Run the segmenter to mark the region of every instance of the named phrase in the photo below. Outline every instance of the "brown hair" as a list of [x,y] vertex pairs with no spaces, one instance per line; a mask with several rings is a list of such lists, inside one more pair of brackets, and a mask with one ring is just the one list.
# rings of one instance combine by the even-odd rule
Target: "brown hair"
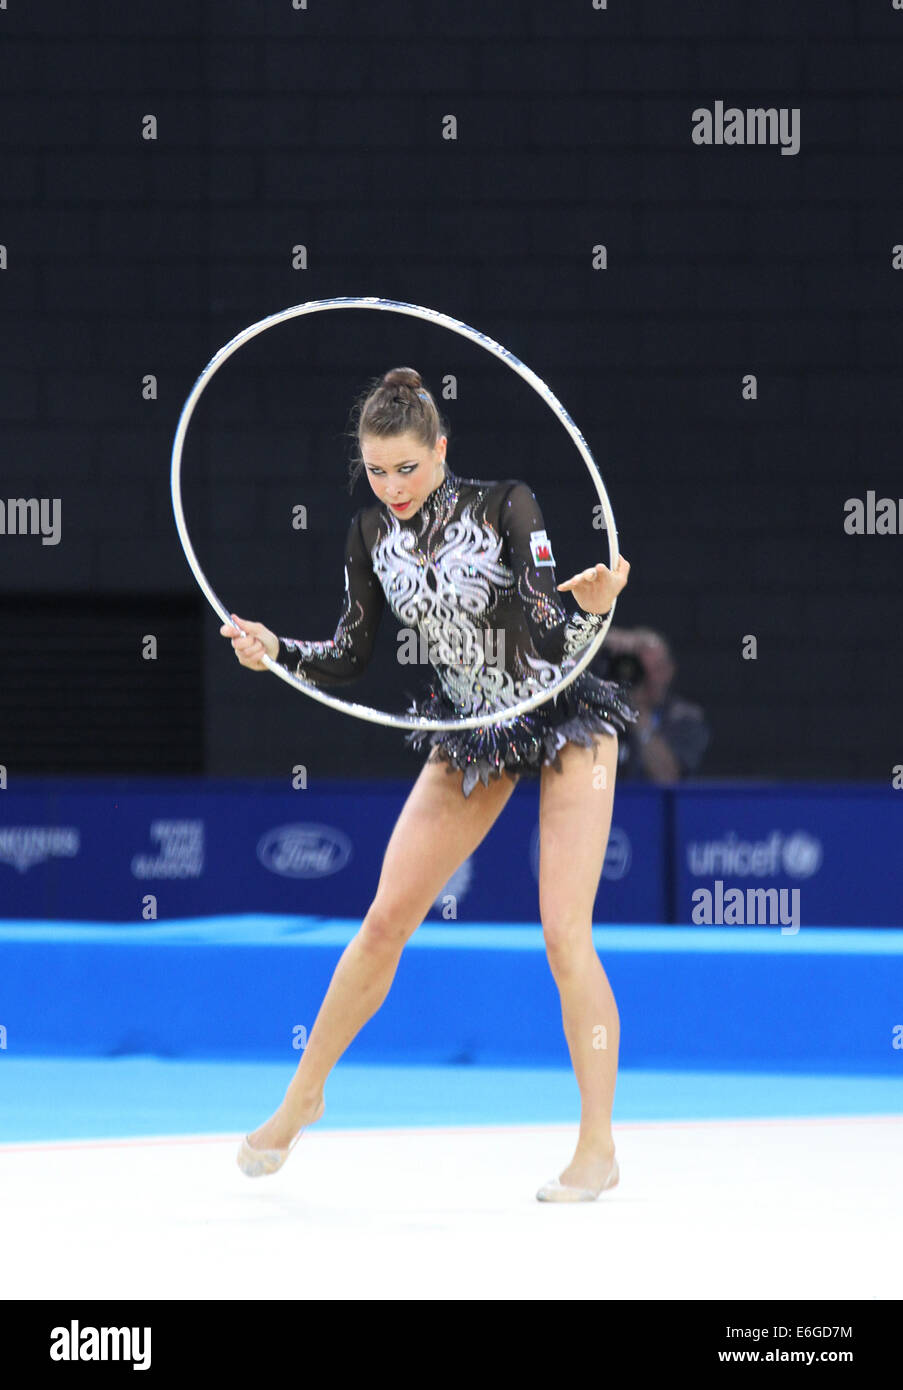
[[359,443],[365,434],[385,438],[410,433],[425,447],[433,448],[442,434],[449,435],[448,426],[439,412],[432,394],[423,384],[419,373],[411,367],[396,367],[373,380],[358,399],[352,412],[353,428],[347,432],[354,445],[349,474],[349,493],[365,467]]

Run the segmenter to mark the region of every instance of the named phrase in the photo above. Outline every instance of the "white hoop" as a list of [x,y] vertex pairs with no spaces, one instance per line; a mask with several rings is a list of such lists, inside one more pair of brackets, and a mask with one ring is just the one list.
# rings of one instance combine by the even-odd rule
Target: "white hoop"
[[[447,315],[425,307],[376,297],[341,297],[305,303],[266,317],[241,331],[215,354],[197,379],[183,407],[177,427],[172,452],[171,475],[172,503],[181,544],[198,584],[223,623],[235,626],[230,614],[213,591],[197,560],[185,523],[180,489],[181,457],[188,424],[200,396],[219,367],[243,344],[271,327],[290,319],[330,309],[353,308],[384,310],[416,317],[439,325],[470,339],[495,355],[525,379],[558,416],[582,456],[597,490],[609,541],[609,568],[614,570],[618,556],[616,527],[606,491],[586,442],[563,405],[540,378],[509,351],[483,333]],[[434,721],[421,716],[387,714],[357,703],[336,699],[297,677],[265,654],[261,660],[273,673],[291,685],[332,708],[389,727],[444,731],[488,727],[510,721],[552,699],[572,682],[589,665],[602,644],[614,614],[614,601],[611,612],[571,671],[560,682],[527,699],[493,713],[448,721]]]

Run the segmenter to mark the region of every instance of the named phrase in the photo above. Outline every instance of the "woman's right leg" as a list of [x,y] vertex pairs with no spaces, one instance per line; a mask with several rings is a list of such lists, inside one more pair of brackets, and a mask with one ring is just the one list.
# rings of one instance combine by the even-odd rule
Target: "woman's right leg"
[[505,774],[490,779],[487,787],[478,781],[467,799],[461,793],[462,772],[449,773],[445,762],[426,761],[408,797],[388,842],[375,896],[360,929],[341,956],[309,1036],[308,1042],[281,1106],[266,1124],[249,1136],[254,1148],[285,1147],[301,1126],[318,1119],[327,1075],[365,1023],[375,1014],[387,996],[404,947],[453,873],[482,841],[512,794],[516,783]]

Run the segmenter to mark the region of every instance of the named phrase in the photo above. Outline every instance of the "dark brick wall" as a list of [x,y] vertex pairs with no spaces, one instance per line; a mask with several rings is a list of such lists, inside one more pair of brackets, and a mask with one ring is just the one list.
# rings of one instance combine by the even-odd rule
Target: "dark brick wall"
[[[846,498],[903,494],[899,461],[901,317],[892,248],[903,242],[902,14],[888,4],[611,3],[457,0],[453,3],[201,3],[17,5],[0,13],[0,239],[9,261],[0,275],[0,406],[3,495],[61,498],[62,543],[0,536],[1,596],[21,604],[24,652],[5,647],[0,665],[7,691],[28,653],[58,652],[62,680],[84,603],[56,610],[46,595],[94,600],[83,642],[98,642],[98,682],[136,661],[114,600],[133,593],[159,603],[164,637],[170,600],[198,594],[176,536],[169,495],[169,452],[184,398],[211,355],[246,325],[296,303],[337,295],[372,294],[429,305],[484,329],[545,378],[578,423],[604,475],[632,573],[617,622],[662,628],[679,654],[678,690],[704,704],[714,728],[707,775],[879,779],[903,756],[899,727],[900,537],[844,534]],[[226,605],[292,636],[330,637],[340,605],[342,544],[349,512],[367,500],[368,484],[344,491],[347,413],[366,380],[398,362],[416,364],[434,389],[448,371],[459,378],[448,459],[464,477],[525,476],[541,499],[557,551],[577,568],[590,559],[592,494],[578,455],[544,405],[507,369],[461,339],[400,317],[362,311],[295,320],[246,345],[220,372],[196,412],[185,453],[186,502],[201,561]],[[195,633],[204,677],[174,688],[205,692],[203,764],[211,774],[284,774],[303,761],[311,776],[414,774],[421,758],[404,750],[401,733],[346,719],[268,677],[240,671],[206,603]],[[715,104],[799,109],[801,148],[693,145],[691,112]],[[389,621],[374,670],[342,696],[400,708]],[[25,762],[65,771],[65,753],[34,721]],[[110,761],[107,728],[86,718],[78,768]],[[290,507],[308,505],[309,531],[291,531]],[[758,637],[758,660],[740,660],[743,635]],[[293,245],[307,246],[309,269],[291,269]],[[745,374],[757,376],[758,400],[740,398]],[[592,247],[605,244],[609,269],[592,269]],[[142,378],[153,373],[160,398],[142,400]],[[441,139],[446,114],[458,118],[458,140]],[[158,139],[140,138],[147,113],[158,118]],[[136,732],[135,769],[148,763]]]

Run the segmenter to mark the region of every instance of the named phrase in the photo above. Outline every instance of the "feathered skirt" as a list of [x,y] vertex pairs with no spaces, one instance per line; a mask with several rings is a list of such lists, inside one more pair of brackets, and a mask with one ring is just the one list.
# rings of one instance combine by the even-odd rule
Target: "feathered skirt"
[[[562,772],[558,749],[568,741],[591,747],[596,733],[623,733],[639,714],[629,703],[629,687],[583,672],[554,698],[514,719],[491,726],[449,731],[417,730],[405,735],[405,742],[418,751],[426,739],[432,756],[448,763],[447,771],[463,770],[462,791],[467,798],[478,780],[488,787],[489,777],[499,778],[503,770],[511,777],[539,778],[543,764]],[[461,710],[451,703],[433,678],[425,695],[412,700],[408,713],[444,722],[462,717]]]

